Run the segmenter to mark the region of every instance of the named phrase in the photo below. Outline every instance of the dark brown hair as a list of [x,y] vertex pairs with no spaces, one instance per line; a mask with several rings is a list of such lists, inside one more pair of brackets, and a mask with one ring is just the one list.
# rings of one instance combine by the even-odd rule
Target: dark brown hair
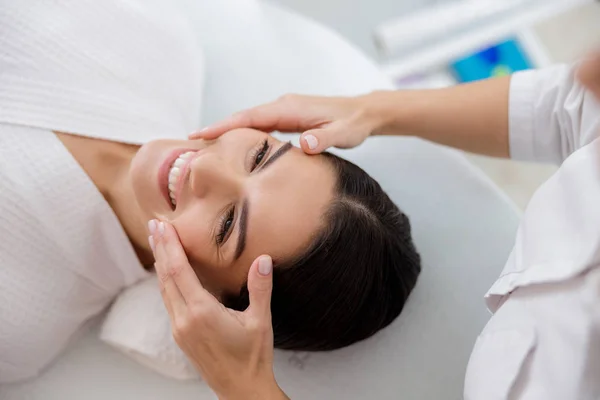
[[[409,220],[396,206],[373,178],[353,163],[325,152],[324,157],[330,162],[337,176],[336,195],[323,217],[323,227],[305,253],[296,258],[274,266],[271,305],[275,347],[294,350],[331,350],[343,347],[369,337],[392,322],[400,313],[421,272],[420,259],[412,240]],[[249,305],[248,291],[245,284],[239,294],[223,297],[224,304],[232,309],[243,310]]]

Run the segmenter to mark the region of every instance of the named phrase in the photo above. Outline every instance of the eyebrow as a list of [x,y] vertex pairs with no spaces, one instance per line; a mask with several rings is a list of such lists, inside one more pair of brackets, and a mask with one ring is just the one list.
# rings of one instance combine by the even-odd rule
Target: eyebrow
[[[235,261],[239,258],[245,249],[246,241],[249,210],[249,203],[247,199],[245,199],[242,205],[239,223],[239,232],[237,244],[234,257]],[[288,142],[277,149],[270,158],[266,161],[256,170],[257,172],[262,171],[270,165],[293,147],[292,144]]]

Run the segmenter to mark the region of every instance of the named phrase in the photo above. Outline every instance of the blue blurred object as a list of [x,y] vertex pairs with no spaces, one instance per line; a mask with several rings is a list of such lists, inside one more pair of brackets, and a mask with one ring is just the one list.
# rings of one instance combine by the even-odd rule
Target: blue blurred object
[[516,38],[513,38],[461,59],[453,63],[450,67],[459,82],[469,82],[494,77],[505,76],[517,71],[533,68],[533,65]]

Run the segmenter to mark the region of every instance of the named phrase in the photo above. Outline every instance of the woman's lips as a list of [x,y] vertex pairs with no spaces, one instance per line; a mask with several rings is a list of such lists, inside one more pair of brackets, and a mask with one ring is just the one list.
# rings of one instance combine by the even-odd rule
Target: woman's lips
[[[169,183],[169,175],[171,168],[173,164],[181,154],[192,151],[198,151],[194,149],[178,149],[171,152],[165,159],[159,168],[158,175],[158,181],[159,189],[168,205],[173,211],[175,207],[173,204],[169,195],[169,191],[168,187]],[[179,179],[177,186],[179,187],[182,179]],[[187,165],[190,163],[186,163],[186,167]],[[179,192],[179,188],[178,188],[177,192]]]
[[179,167],[180,172],[179,172],[173,193],[174,193],[175,199],[176,204],[179,204],[180,199],[183,187],[189,174],[191,162],[199,155],[200,151],[194,151],[195,154],[192,155],[185,160],[184,164]]

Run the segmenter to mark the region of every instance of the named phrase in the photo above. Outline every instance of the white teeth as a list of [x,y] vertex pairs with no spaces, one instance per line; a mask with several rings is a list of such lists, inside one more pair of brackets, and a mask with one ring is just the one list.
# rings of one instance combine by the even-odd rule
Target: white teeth
[[195,152],[187,152],[180,155],[175,161],[169,172],[168,179],[168,189],[172,204],[175,206],[176,204],[175,195],[175,191],[178,178],[181,172],[181,168],[185,163]]
[[177,181],[178,174],[172,173],[169,174],[168,184],[171,185],[175,185]]

